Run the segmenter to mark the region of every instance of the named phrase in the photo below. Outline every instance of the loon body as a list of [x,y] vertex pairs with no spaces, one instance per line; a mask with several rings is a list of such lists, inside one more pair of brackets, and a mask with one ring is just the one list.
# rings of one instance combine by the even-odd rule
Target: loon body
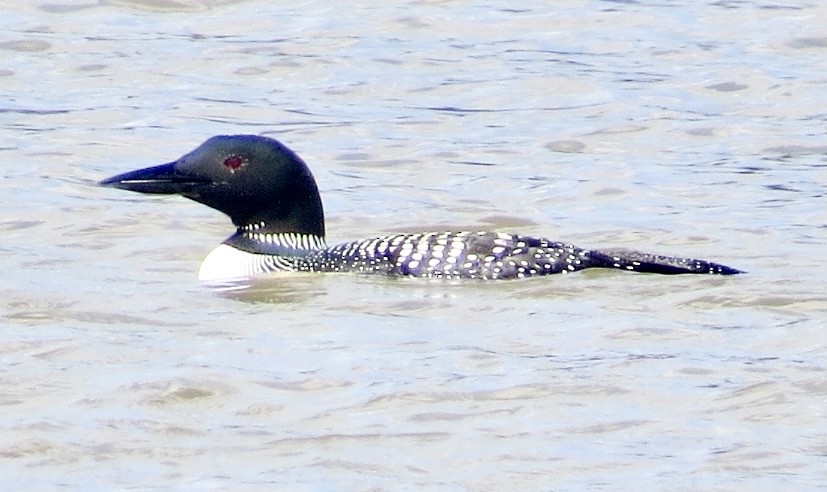
[[697,273],[726,275],[742,273],[734,268],[702,260],[655,255],[628,250],[590,250],[546,239],[495,232],[433,232],[392,235],[345,243],[330,247],[326,246],[323,209],[317,186],[306,164],[292,151],[274,139],[251,135],[214,136],[197,148],[174,162],[117,175],[102,181],[101,185],[145,193],[181,195],[228,214],[237,231],[206,257],[199,271],[199,279],[209,281],[248,277],[274,272],[356,272],[403,276],[449,278],[507,279],[572,272],[588,268],[612,268],[640,272],[667,274]]

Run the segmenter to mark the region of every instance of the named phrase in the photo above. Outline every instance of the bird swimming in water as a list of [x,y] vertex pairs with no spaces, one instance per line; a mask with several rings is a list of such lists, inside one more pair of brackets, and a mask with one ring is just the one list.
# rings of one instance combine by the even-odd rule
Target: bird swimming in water
[[657,255],[628,250],[590,250],[546,239],[498,232],[428,232],[391,235],[327,246],[322,202],[314,178],[304,161],[277,140],[255,135],[213,136],[194,150],[173,162],[120,174],[101,181],[100,185],[151,194],[178,194],[225,213],[236,227],[236,232],[206,256],[199,270],[199,280],[212,281],[246,278],[273,272],[351,272],[432,278],[511,279],[572,272],[589,268],[608,268],[660,274],[712,274],[729,275],[743,273],[737,269],[703,260]]

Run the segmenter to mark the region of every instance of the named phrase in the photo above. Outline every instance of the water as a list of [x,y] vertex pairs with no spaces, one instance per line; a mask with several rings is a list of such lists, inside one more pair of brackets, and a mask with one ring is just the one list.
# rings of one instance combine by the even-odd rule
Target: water
[[[382,8],[335,2],[277,3],[217,1],[13,2],[4,4],[1,44],[0,285],[0,454],[4,489],[399,490],[818,489],[827,477],[825,353],[827,215],[825,211],[827,8],[812,3],[692,2],[558,2],[552,7],[464,2],[415,2]],[[224,216],[184,199],[142,196],[93,186],[102,177],[174,159],[214,133],[261,133],[278,138],[306,158],[322,189],[331,243],[400,231],[489,228],[540,235],[586,247],[623,247],[706,258],[750,271],[739,277],[665,277],[601,271],[507,283],[448,283],[329,275],[288,277],[230,293],[201,287],[194,277],[201,258],[231,231]]]

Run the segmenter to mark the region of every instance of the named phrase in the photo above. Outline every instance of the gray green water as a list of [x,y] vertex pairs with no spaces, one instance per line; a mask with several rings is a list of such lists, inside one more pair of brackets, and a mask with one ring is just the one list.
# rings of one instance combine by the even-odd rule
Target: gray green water
[[[827,214],[825,206],[827,139],[827,7],[811,2],[555,2],[554,6],[473,2],[409,2],[381,8],[344,2],[184,1],[12,2],[3,4],[0,35],[0,458],[4,489],[448,490],[792,490],[818,489],[827,477],[827,359]],[[750,272],[739,277],[673,277],[597,272],[506,283],[450,283],[341,276],[286,276],[229,294],[199,286],[194,276],[202,256],[231,232],[223,216],[184,199],[141,196],[93,186],[101,177],[174,159],[215,133],[262,133],[282,140],[308,161],[323,193],[331,243],[399,231],[481,228],[540,235],[589,247],[614,246],[712,259]]]

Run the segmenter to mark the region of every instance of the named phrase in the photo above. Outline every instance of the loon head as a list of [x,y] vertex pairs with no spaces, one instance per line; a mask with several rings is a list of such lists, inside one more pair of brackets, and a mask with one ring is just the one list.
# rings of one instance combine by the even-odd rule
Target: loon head
[[238,228],[254,226],[262,232],[304,234],[324,237],[324,221],[322,204],[315,181],[307,166],[296,154],[274,139],[252,135],[213,136],[194,150],[173,162],[120,174],[101,181],[101,185],[144,193],[159,194],[178,194],[209,206],[228,215]]

